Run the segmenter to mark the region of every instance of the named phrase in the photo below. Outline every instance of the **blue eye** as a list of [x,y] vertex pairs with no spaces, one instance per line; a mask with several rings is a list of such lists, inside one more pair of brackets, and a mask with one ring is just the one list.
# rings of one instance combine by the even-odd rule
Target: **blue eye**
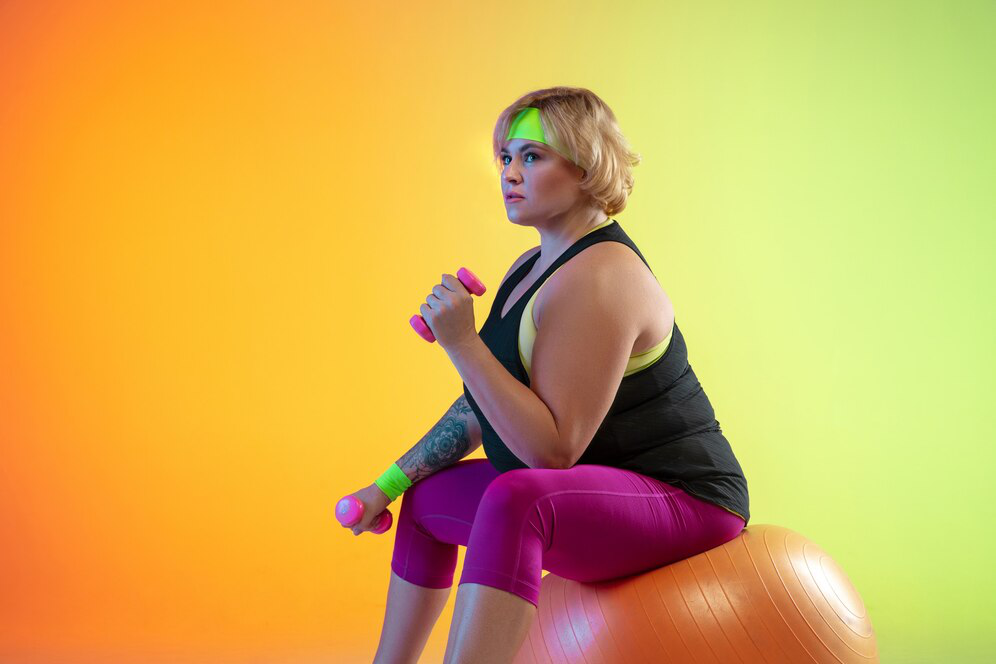
[[[527,151],[524,155],[525,156],[531,156],[536,157],[540,156],[536,153],[530,152]],[[508,155],[503,155],[502,157],[502,161],[503,165],[507,165],[506,158],[510,158],[510,156]],[[528,162],[526,163],[530,163],[532,162]]]

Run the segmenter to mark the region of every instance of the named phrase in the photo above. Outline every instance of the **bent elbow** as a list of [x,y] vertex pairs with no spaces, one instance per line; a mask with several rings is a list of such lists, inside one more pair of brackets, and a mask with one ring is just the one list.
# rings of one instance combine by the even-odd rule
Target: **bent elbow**
[[556,452],[552,457],[546,460],[546,467],[553,469],[569,469],[575,465],[580,455],[576,454],[572,446],[567,445],[562,441],[557,441],[557,445],[552,447]]

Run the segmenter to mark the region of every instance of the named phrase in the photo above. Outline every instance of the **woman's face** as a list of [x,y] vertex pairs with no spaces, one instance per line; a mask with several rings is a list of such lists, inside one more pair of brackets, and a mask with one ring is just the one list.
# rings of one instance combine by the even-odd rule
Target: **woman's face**
[[[560,216],[578,206],[582,193],[577,183],[584,173],[582,169],[545,144],[521,138],[508,141],[499,156],[503,165],[502,186],[507,215],[510,220],[546,219]],[[509,199],[507,195],[513,192],[522,195],[522,199]]]

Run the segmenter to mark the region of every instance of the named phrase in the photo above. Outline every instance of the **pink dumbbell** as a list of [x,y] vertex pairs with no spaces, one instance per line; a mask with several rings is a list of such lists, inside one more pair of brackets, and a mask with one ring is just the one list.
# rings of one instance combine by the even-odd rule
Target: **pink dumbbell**
[[[465,268],[460,268],[456,274],[457,277],[464,286],[471,294],[479,296],[486,292],[486,288],[482,282],[472,272]],[[410,320],[411,325],[419,335],[429,342],[434,342],[436,339],[421,315],[416,314]]]
[[[351,527],[362,520],[364,511],[364,504],[352,494],[341,499],[338,503],[335,510],[337,520],[344,526]],[[372,524],[371,532],[377,534],[381,534],[389,530],[393,522],[393,514],[387,508],[376,517]]]

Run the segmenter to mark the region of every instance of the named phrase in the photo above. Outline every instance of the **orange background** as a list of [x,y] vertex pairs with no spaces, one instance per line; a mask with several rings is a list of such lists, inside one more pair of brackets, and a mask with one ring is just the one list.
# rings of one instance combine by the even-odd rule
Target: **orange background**
[[[462,382],[442,350],[419,339],[407,322],[443,274],[468,266],[490,287],[475,308],[479,327],[513,258],[539,242],[536,233],[507,221],[491,153],[491,130],[499,111],[528,90],[555,85],[587,86],[607,100],[642,161],[630,205],[617,218],[644,253],[676,307],[693,365],[748,476],[753,522],[787,526],[817,543],[846,571],[867,605],[885,662],[980,661],[995,649],[990,567],[996,551],[986,526],[992,513],[994,355],[994,129],[992,3],[628,3],[556,2],[517,8],[488,3],[48,2],[0,2],[0,658],[1,662],[370,662],[381,630],[394,534],[353,536],[333,520],[335,501],[369,484],[423,435],[460,393]],[[442,658],[455,591],[430,641],[424,662]]]

